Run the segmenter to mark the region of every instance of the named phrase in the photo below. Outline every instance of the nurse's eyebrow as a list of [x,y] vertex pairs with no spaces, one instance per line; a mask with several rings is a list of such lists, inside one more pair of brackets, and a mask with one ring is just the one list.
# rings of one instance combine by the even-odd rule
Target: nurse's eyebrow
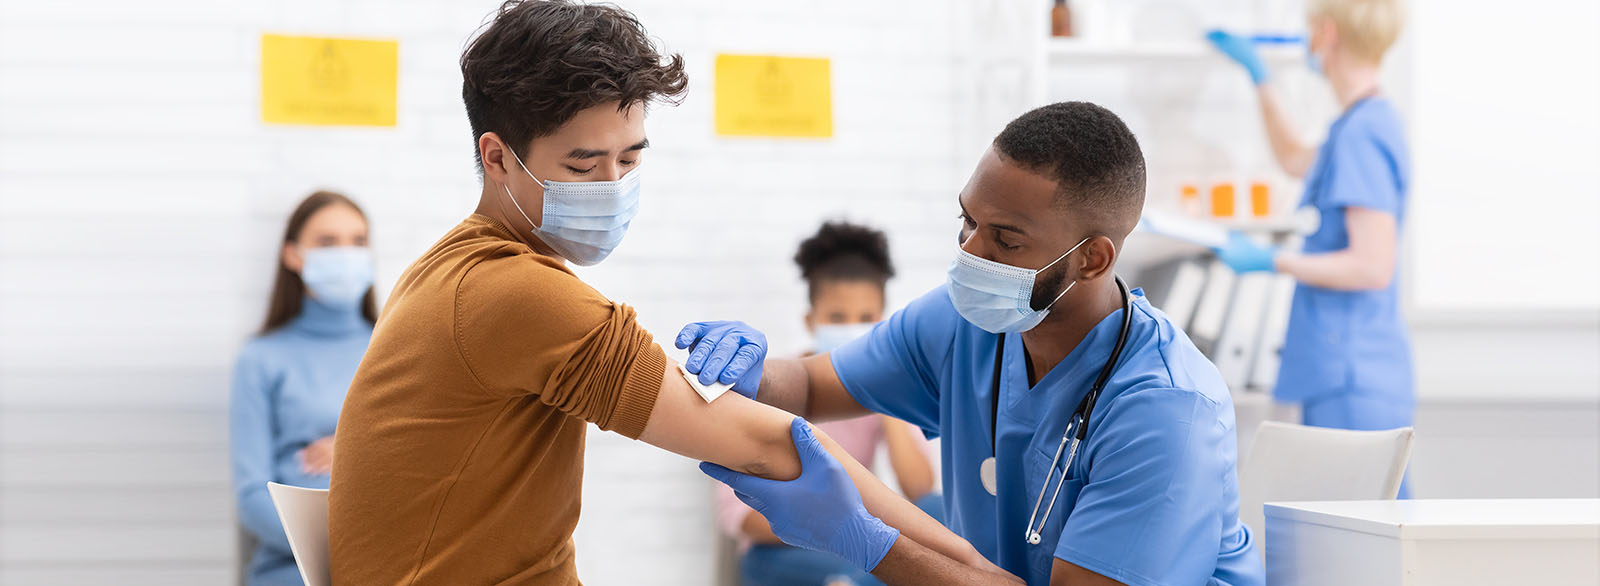
[[[1024,230],[1017,226],[1006,224],[997,224],[989,223],[987,227],[998,230],[1010,232],[1020,235],[1026,236],[1027,234]],[[975,224],[978,222],[968,212],[964,204],[958,197],[958,204],[961,209],[962,216]]]
[[1005,224],[989,224],[989,227],[998,230],[1010,232],[1020,235],[1026,235],[1025,231],[1019,227]]
[[[612,153],[608,150],[600,150],[577,148],[568,153],[567,158],[580,160],[597,158],[607,156]],[[645,139],[623,150],[624,153],[639,151],[649,147],[649,140]]]

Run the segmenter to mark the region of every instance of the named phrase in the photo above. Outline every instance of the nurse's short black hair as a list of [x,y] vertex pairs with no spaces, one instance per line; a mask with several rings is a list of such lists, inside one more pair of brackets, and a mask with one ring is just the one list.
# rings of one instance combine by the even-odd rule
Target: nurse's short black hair
[[1096,230],[1118,242],[1134,228],[1142,212],[1146,187],[1146,164],[1137,139],[1119,117],[1107,109],[1088,102],[1060,102],[1037,108],[1010,122],[993,141],[994,149],[1001,158],[1058,182],[1058,203],[1071,215],[1087,218]]
[[460,59],[463,99],[474,142],[474,151],[480,172],[483,164],[476,145],[484,132],[496,132],[519,157],[525,157],[531,140],[552,134],[584,109],[617,101],[621,110],[636,104],[657,101],[676,102],[686,90],[687,80],[681,55],[663,56],[635,16],[619,7],[601,4],[580,4],[564,0],[507,0],[500,6],[492,21],[470,42]]
[[808,285],[810,301],[815,302],[823,285],[843,281],[867,281],[883,287],[895,272],[890,256],[887,236],[881,230],[842,221],[828,221],[823,224],[816,233],[802,242],[794,259]]

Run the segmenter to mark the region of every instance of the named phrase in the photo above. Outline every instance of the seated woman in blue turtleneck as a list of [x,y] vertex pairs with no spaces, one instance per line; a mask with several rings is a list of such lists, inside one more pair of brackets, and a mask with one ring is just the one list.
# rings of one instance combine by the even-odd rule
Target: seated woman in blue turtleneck
[[260,541],[249,567],[249,586],[299,585],[303,584],[265,484],[269,481],[314,488],[328,488],[334,455],[335,429],[345,394],[369,342],[376,314],[373,293],[373,260],[367,245],[368,224],[363,212],[347,196],[319,190],[302,202],[290,216],[282,243],[268,314],[262,333],[243,348],[235,366],[231,393],[230,422],[233,479],[240,523]]

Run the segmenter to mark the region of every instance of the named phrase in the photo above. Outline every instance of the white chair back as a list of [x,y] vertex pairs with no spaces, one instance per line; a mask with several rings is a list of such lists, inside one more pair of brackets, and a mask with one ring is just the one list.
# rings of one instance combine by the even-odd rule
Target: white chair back
[[1248,460],[1240,471],[1240,519],[1249,526],[1257,540],[1258,552],[1265,556],[1266,541],[1263,504],[1270,502],[1360,500],[1390,500],[1396,498],[1409,459],[1414,431],[1410,427],[1380,431],[1358,431],[1318,428],[1271,421],[1266,421],[1258,428]]
[[292,552],[306,586],[331,586],[328,520],[328,490],[304,488],[269,482],[268,488],[291,547]]

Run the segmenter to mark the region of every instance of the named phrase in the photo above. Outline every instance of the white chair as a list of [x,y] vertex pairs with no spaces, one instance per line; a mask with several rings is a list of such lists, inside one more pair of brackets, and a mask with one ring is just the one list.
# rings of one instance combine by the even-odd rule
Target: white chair
[[268,489],[285,531],[302,578],[307,586],[331,586],[328,520],[328,490],[304,488],[269,482]]
[[1240,519],[1250,527],[1257,540],[1257,551],[1264,557],[1267,539],[1264,521],[1264,504],[1268,502],[1366,500],[1391,500],[1396,498],[1409,458],[1414,433],[1411,427],[1380,431],[1358,431],[1318,428],[1271,421],[1262,422],[1256,433],[1248,460],[1240,471]]

